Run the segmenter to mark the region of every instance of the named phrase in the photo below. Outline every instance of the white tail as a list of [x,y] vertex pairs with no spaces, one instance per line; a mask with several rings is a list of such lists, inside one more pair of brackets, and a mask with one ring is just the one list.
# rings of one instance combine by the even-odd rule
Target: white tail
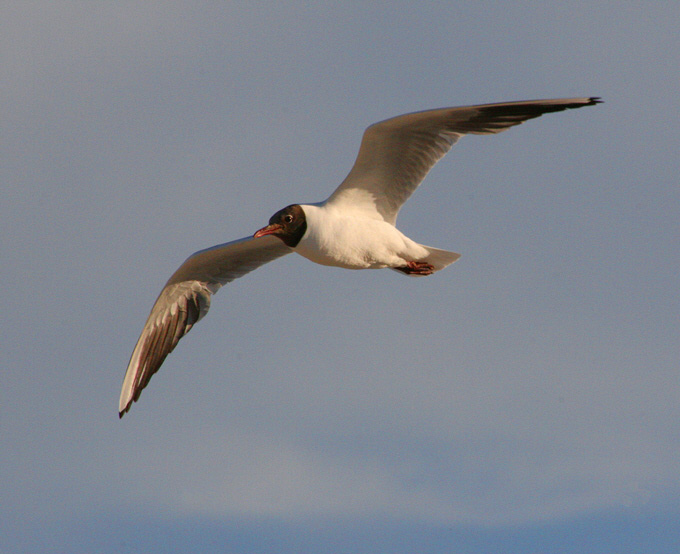
[[429,256],[424,259],[418,261],[424,261],[434,266],[434,272],[441,270],[458,260],[461,256],[461,254],[453,252],[422,245],[421,245],[429,251]]
[[[443,269],[457,260],[461,257],[461,254],[431,247],[424,245],[419,245],[428,250],[429,254],[425,257],[414,261],[425,262],[433,266],[433,272]],[[391,268],[394,270],[413,276],[422,276],[416,273],[409,273],[400,268]]]

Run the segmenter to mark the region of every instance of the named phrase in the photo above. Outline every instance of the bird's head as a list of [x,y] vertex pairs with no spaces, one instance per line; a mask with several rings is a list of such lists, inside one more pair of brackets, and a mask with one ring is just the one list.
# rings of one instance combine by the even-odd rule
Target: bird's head
[[305,213],[302,207],[297,204],[292,204],[278,211],[271,217],[267,226],[259,230],[254,234],[254,238],[261,237],[267,235],[273,235],[280,239],[289,247],[294,248],[300,241],[306,232],[307,226]]

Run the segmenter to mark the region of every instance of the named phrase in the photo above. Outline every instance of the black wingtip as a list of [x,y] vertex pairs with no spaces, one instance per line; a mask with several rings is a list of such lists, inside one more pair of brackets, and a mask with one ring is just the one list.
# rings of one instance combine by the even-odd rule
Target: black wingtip
[[592,105],[605,102],[600,98],[602,97],[591,97],[590,96],[588,105]]

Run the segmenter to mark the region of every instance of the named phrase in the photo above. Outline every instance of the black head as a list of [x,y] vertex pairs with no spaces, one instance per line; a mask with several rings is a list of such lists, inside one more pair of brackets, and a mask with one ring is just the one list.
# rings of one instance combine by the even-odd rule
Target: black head
[[306,232],[307,226],[305,214],[301,206],[297,204],[293,204],[281,209],[272,216],[269,221],[269,225],[257,231],[254,235],[255,238],[267,235],[273,235],[279,238],[288,246],[292,248],[298,244]]

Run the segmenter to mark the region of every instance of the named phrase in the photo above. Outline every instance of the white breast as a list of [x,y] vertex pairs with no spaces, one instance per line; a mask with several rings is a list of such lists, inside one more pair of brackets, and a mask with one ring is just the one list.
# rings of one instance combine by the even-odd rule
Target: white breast
[[397,267],[405,265],[407,260],[420,259],[428,254],[426,249],[411,240],[390,224],[378,219],[349,214],[321,205],[303,205],[307,222],[307,231],[294,251],[318,264],[354,269]]

